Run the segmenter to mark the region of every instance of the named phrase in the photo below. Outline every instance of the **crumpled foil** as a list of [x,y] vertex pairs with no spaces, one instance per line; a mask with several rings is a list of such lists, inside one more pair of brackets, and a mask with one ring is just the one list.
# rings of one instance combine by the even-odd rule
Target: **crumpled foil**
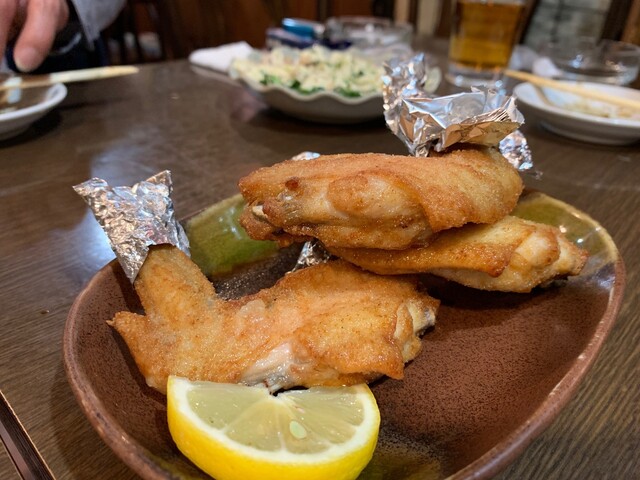
[[525,171],[533,175],[534,178],[540,178],[542,174],[540,171],[534,169],[531,151],[524,135],[520,130],[515,130],[515,131],[506,136],[499,144],[499,149],[502,155],[515,167],[520,171]]
[[318,240],[314,239],[304,243],[295,265],[291,271],[296,271],[307,267],[325,263],[330,259],[331,255],[322,245]]
[[[438,97],[423,88],[429,81],[429,69],[424,67],[424,63],[419,55],[408,60],[386,64],[383,79],[383,90],[385,117],[386,122],[391,131],[403,141],[413,156],[427,156],[432,148],[439,153],[458,143],[462,143],[486,146],[498,146],[504,138],[516,131],[520,125],[524,123],[524,118],[517,108],[514,97],[492,89],[481,87],[472,87],[470,92],[466,92]],[[507,159],[519,170],[527,170],[533,168],[531,154],[524,136],[520,133],[504,144],[509,147]]]
[[442,74],[440,69],[433,64],[432,58],[421,52],[408,58],[400,57],[393,58],[384,64],[385,74],[382,78],[383,86],[384,107],[385,111],[401,96],[410,96],[419,92],[424,93],[433,93],[438,87],[442,79]]
[[292,157],[291,156],[291,160],[297,160],[295,161],[304,160],[312,160],[319,157],[320,153],[308,151],[304,151]]
[[96,218],[108,237],[109,242],[129,280],[133,283],[146,258],[151,245],[168,244],[174,245],[189,255],[189,243],[185,231],[175,217],[174,207],[171,199],[172,187],[170,171],[163,171],[130,187],[110,187],[104,179],[93,178],[73,187],[91,208]]

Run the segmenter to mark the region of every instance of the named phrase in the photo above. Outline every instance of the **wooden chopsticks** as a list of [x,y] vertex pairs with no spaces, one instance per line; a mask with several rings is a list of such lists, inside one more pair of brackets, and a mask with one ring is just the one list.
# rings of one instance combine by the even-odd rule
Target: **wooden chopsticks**
[[31,479],[54,480],[54,476],[19,420],[10,406],[2,392],[0,390],[0,438],[6,449],[9,456],[13,462],[17,471],[23,479]]
[[547,87],[577,95],[586,98],[604,102],[627,108],[631,108],[635,110],[640,110],[640,101],[632,99],[618,97],[598,91],[588,89],[578,84],[569,83],[548,78],[524,72],[512,70],[506,70],[503,75],[516,79],[528,82],[536,86]]
[[61,83],[67,83],[93,80],[109,78],[137,73],[139,71],[138,67],[132,66],[109,66],[86,69],[57,72],[49,74],[41,75],[12,76],[2,83],[0,83],[0,91],[18,88],[24,89],[26,88],[41,87]]

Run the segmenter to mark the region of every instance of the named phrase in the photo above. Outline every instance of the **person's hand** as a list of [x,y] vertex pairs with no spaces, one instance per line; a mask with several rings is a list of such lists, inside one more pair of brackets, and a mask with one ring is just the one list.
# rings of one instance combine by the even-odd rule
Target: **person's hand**
[[4,55],[7,42],[17,37],[14,49],[14,60],[18,68],[22,71],[31,71],[38,67],[48,54],[53,44],[57,32],[65,26],[69,17],[69,9],[66,0],[0,0],[0,55]]

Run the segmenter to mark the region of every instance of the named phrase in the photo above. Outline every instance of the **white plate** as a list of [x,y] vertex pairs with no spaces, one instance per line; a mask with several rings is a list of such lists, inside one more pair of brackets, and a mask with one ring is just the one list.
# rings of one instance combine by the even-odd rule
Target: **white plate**
[[21,133],[25,130],[34,122],[43,116],[61,102],[67,96],[67,90],[64,84],[56,84],[49,87],[37,88],[21,90],[19,89],[11,90],[1,97],[0,110],[0,141],[12,137]]
[[343,124],[356,123],[372,120],[383,116],[383,100],[382,93],[375,93],[357,97],[346,97],[333,92],[323,91],[303,95],[289,88],[278,85],[264,85],[244,79],[238,79],[271,107],[294,117],[306,120],[323,123]]
[[[545,127],[554,133],[577,140],[604,145],[624,145],[632,143],[640,139],[640,114],[622,110],[617,107],[598,101],[585,99],[573,94],[547,88],[541,88],[528,83],[518,84],[514,89],[514,93],[518,100],[518,105],[525,111],[530,110],[538,116]],[[583,87],[616,96],[640,101],[640,91],[624,87],[596,83],[580,82]]]

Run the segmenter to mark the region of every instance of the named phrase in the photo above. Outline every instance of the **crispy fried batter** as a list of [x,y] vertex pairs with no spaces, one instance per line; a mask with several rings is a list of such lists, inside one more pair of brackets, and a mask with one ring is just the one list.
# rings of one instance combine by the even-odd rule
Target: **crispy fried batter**
[[290,160],[258,170],[241,179],[239,187],[248,204],[241,218],[241,224],[253,238],[278,240],[282,245],[315,237],[329,247],[400,249],[425,244],[433,233],[470,223],[492,223],[507,215],[514,207],[523,187],[519,174],[497,151],[490,149],[467,149],[427,158],[378,154],[348,154],[323,156],[309,161]]
[[344,249],[328,247],[330,252],[367,270],[381,274],[431,273],[477,289],[519,292],[527,292],[536,286],[555,278],[578,274],[586,261],[587,253],[566,239],[556,227],[532,222],[508,216],[493,225],[470,225],[441,232],[430,245],[398,251],[374,249]]
[[273,390],[295,386],[355,384],[385,375],[402,379],[404,363],[415,357],[420,349],[419,333],[434,322],[438,301],[416,291],[416,279],[382,277],[365,272],[345,262],[336,261],[288,274],[273,287],[239,299],[227,301],[218,298],[212,285],[191,260],[174,246],[152,247],[134,284],[145,310],[145,316],[127,312],[117,313],[111,323],[123,337],[148,385],[165,392],[167,378],[171,373],[192,379],[252,384],[265,383]]

